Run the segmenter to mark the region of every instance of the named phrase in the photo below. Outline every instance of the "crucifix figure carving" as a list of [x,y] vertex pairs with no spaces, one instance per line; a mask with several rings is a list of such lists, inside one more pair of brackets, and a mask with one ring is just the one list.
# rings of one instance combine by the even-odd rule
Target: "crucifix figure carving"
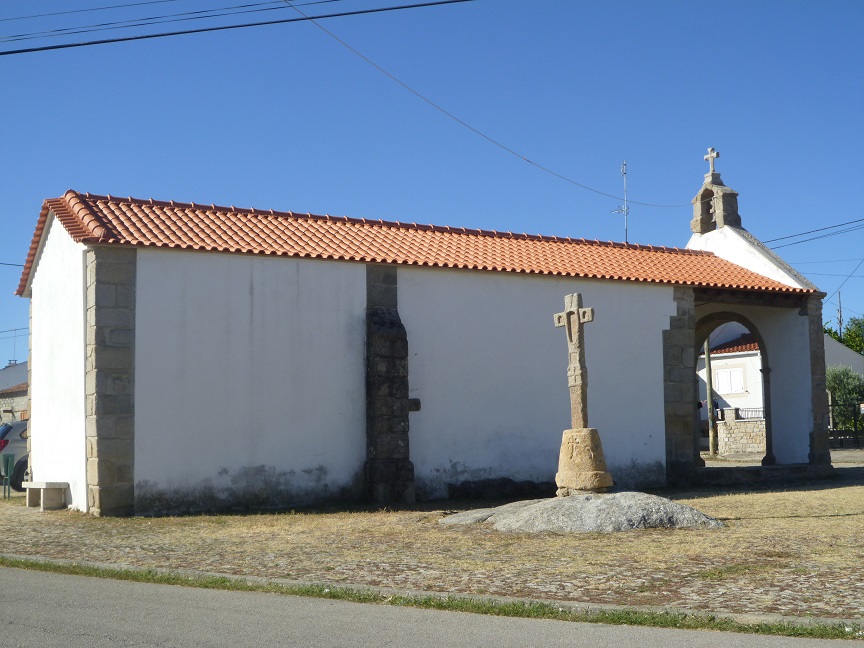
[[715,172],[715,168],[714,163],[715,159],[720,157],[720,153],[713,148],[708,148],[708,154],[702,158],[709,162],[709,173],[714,174]]
[[571,409],[571,429],[564,430],[559,457],[559,469],[556,475],[557,495],[563,497],[586,491],[602,492],[613,486],[613,480],[607,469],[598,431],[588,427],[587,397],[588,393],[587,367],[585,355],[584,325],[594,320],[594,308],[583,308],[581,293],[565,295],[565,310],[554,315],[555,326],[565,328],[568,342],[568,381]]
[[594,308],[583,308],[581,294],[577,293],[565,296],[565,312],[555,314],[555,327],[565,327],[567,336],[569,353],[568,374],[568,384],[570,392],[572,428],[588,428],[587,405],[587,366],[585,358],[584,339],[584,324],[594,320]]

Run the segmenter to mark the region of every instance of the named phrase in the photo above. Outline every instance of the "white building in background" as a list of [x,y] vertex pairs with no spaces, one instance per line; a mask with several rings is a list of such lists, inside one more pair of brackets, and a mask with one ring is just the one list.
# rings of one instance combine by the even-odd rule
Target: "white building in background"
[[[67,499],[75,509],[114,515],[296,505],[332,498],[369,498],[384,503],[443,497],[454,487],[503,479],[540,484],[553,481],[562,431],[570,425],[566,341],[552,321],[568,293],[580,292],[597,317],[585,330],[590,425],[599,429],[608,467],[617,483],[633,487],[694,482],[700,474],[696,363],[703,339],[720,325],[739,321],[758,337],[774,371],[769,390],[784,397],[783,407],[767,415],[766,463],[809,464],[814,471],[830,470],[824,389],[817,388],[824,373],[820,293],[740,227],[735,196],[711,169],[694,201],[692,250],[557,238],[74,193],[44,202],[18,292],[32,300],[31,469],[35,480],[69,483]],[[729,373],[730,399],[753,386]]]
[[[736,338],[723,342],[714,342],[710,348],[712,369],[712,387],[717,405],[720,409],[734,408],[751,409],[759,409],[763,408],[762,365],[758,344],[752,334],[744,333]],[[700,404],[707,400],[707,384],[705,370],[705,358],[704,353],[699,356],[697,371],[699,378],[699,392]],[[705,419],[707,408],[702,407],[702,418]]]
[[864,356],[858,353],[829,336],[825,334],[824,338],[825,352],[825,360],[826,366],[847,366],[860,375],[864,377]]

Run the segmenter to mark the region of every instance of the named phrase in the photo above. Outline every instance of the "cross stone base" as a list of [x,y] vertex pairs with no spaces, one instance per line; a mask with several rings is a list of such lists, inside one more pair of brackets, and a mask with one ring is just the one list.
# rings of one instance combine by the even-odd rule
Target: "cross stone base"
[[557,496],[564,497],[586,491],[597,492],[604,492],[613,486],[612,476],[607,470],[598,430],[591,428],[579,428],[564,430],[559,457],[559,468],[556,476]]

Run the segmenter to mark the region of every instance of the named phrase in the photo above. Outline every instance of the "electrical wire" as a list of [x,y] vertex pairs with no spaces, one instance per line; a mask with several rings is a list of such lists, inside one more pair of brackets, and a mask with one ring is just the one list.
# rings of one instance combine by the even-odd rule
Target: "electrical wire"
[[[122,20],[33,32],[0,36],[0,42],[17,42],[45,38],[56,38],[66,36],[156,25],[233,16],[270,11],[284,11],[286,8],[280,0],[272,0],[268,2],[250,3],[224,7]],[[345,1],[343,0],[313,0],[302,4],[302,6],[325,4]]]
[[0,18],[0,22],[7,22],[46,17],[107,10],[120,8],[123,9],[136,6],[159,4],[181,1],[179,0],[148,0],[146,1],[117,5],[70,10],[23,16]]
[[834,263],[857,261],[861,259],[855,258],[853,259],[840,259],[820,261],[808,261],[788,262],[792,265],[817,264]]
[[[806,274],[809,276],[818,276],[839,277],[844,277],[848,276],[844,274],[828,273],[819,273],[811,272]],[[864,275],[856,275],[849,278],[864,278]]]
[[[213,32],[307,21],[313,18],[295,18],[208,27],[201,28],[104,39],[96,40],[0,51],[0,56],[8,56],[47,51],[144,40],[184,35]],[[430,0],[428,2],[334,13],[315,16],[314,19],[323,19],[380,13],[453,4],[458,3],[473,2],[477,0]]]
[[[470,0],[441,0],[412,5],[363,10],[309,17],[296,7],[340,0],[321,0],[296,5],[286,0],[282,1],[299,14],[300,18],[185,30],[49,46],[0,51],[1,56],[140,40],[259,26],[309,21],[370,65],[438,111],[490,143],[545,173],[578,187],[605,197],[621,200],[619,196],[602,191],[576,181],[532,160],[469,124],[405,83],[326,29],[314,21],[321,19],[346,16],[474,1]],[[40,33],[56,36],[134,27],[163,23],[273,10],[272,8],[260,9],[182,18],[177,16],[187,16],[203,12],[189,12],[164,16],[102,24],[71,31],[77,27]],[[687,206],[691,203],[660,204],[629,200],[631,204],[659,208],[675,208]],[[37,38],[37,33],[15,37],[0,38],[0,43]],[[256,3],[222,8],[214,11],[250,6],[260,6],[273,3]],[[162,21],[158,18],[171,18]]]
[[861,259],[852,271],[834,292],[829,295],[825,300],[829,300],[841,290],[842,288],[855,273],[864,263],[864,259]]
[[847,228],[846,229],[817,236],[776,246],[772,246],[771,249],[778,249],[812,241],[817,240],[864,229],[864,224],[853,227]]
[[24,267],[24,264],[8,263],[6,263],[0,262],[0,265],[5,266],[11,266],[20,267]]
[[832,229],[839,227],[856,223],[864,222],[864,218],[854,220],[825,227],[786,236],[766,240],[762,243],[768,243],[787,239]]
[[[551,169],[535,162],[461,119],[401,80],[315,21],[315,17],[309,17],[297,8],[297,6],[288,0],[282,0],[305,19],[377,70],[436,110],[493,145],[546,173],[573,185],[600,195],[618,200],[623,200],[618,196],[605,192],[578,182]],[[659,208],[674,208],[691,205],[690,203],[674,204],[656,204],[631,200],[627,202],[637,205]]]

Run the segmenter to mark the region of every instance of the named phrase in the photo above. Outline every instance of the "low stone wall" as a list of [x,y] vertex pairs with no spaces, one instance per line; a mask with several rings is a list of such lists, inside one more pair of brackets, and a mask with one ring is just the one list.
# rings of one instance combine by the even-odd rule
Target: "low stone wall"
[[766,448],[765,443],[765,419],[739,419],[737,409],[732,408],[723,410],[723,419],[717,422],[718,440],[718,454],[744,453],[764,453]]
[[0,395],[0,423],[12,422],[25,419],[27,418],[27,403],[28,393],[26,388],[22,391],[18,391],[6,390],[6,392]]

